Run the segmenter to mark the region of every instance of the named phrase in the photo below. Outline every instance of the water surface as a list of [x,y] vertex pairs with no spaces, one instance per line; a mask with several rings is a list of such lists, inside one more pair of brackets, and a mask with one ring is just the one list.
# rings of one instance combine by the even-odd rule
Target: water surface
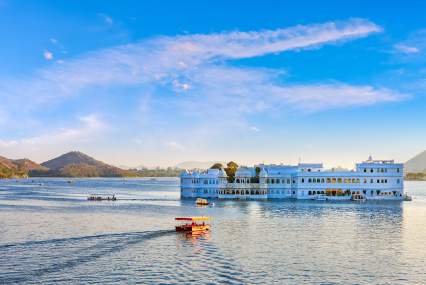
[[[363,283],[392,284],[424,283],[426,279],[426,207],[425,182],[406,182],[406,191],[416,198],[412,201],[371,201],[364,203],[345,201],[305,201],[273,199],[267,200],[211,200],[215,206],[197,207],[194,199],[179,199],[179,178],[159,178],[155,180],[144,178],[75,179],[73,184],[66,183],[69,179],[45,179],[0,180],[0,283],[48,284],[52,283],[95,284],[124,283],[129,284],[144,283],[157,284],[186,283],[223,284],[260,283],[296,284],[305,283],[336,284],[359,284]],[[175,216],[212,216],[212,231],[196,234],[175,233]],[[116,196],[118,201],[89,201],[85,199],[92,194]]]

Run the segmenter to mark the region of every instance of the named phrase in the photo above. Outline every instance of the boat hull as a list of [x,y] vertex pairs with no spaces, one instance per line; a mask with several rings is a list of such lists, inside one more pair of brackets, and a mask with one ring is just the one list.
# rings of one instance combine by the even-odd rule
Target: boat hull
[[176,226],[176,231],[179,232],[191,232],[207,230],[209,229],[210,225],[206,225],[204,226],[197,226],[193,227],[189,226],[190,227],[182,226]]

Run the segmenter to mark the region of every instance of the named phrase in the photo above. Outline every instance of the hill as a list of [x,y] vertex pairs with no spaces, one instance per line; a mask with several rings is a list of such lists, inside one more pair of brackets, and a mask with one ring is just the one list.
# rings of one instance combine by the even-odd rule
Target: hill
[[326,169],[325,172],[335,171],[336,172],[349,172],[350,170],[346,168],[343,168],[339,166],[338,167],[334,167],[330,169]]
[[415,156],[406,162],[404,164],[405,171],[412,172],[420,172],[425,170],[426,168],[426,150],[421,153]]
[[50,168],[50,170],[44,169],[29,170],[29,176],[50,177],[137,177],[135,173],[112,166],[97,160],[83,153],[76,151],[72,151],[41,164],[42,166]]
[[75,165],[82,164],[103,166],[106,165],[106,164],[91,157],[87,155],[77,151],[73,151],[62,155],[58,157],[43,163],[40,164],[43,166],[52,169],[57,169],[70,165]]
[[205,162],[189,161],[185,161],[187,162],[183,162],[176,165],[174,167],[181,169],[192,169],[196,168],[203,169],[208,169],[213,165],[216,163],[221,163],[224,165],[228,164],[227,163],[223,161],[209,161]]
[[22,177],[23,177],[27,175],[28,171],[33,170],[47,170],[47,168],[40,165],[28,159],[9,159],[4,157],[0,157],[0,178],[6,178],[17,175],[17,176]]

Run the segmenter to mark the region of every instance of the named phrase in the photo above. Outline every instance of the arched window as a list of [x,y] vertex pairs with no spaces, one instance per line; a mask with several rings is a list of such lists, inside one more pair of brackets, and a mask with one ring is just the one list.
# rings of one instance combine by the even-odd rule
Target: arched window
[[324,183],[324,179],[321,179],[321,183]]
[[382,178],[381,183],[384,183],[384,180]]
[[313,179],[313,183],[316,183],[316,179]]
[[291,191],[287,190],[287,194],[290,194],[290,192]]
[[271,184],[274,184],[275,180],[273,179],[271,179]]
[[284,178],[282,181],[283,185],[285,182]]
[[317,182],[318,183],[320,183],[320,179],[318,177]]
[[237,196],[239,194],[239,190],[237,190],[236,192]]
[[251,195],[254,195],[254,190],[251,190]]
[[270,182],[270,180],[268,178],[267,181],[268,185]]
[[[399,168],[397,168],[397,172],[399,173]],[[399,182],[398,181],[398,183],[399,183]]]
[[287,184],[290,184],[290,179],[287,179]]
[[316,195],[316,191],[313,191],[313,195]]
[[373,183],[373,179],[372,180],[371,178],[370,183]]
[[380,171],[379,167],[377,170],[378,174]]
[[347,183],[347,179],[344,179],[343,183]]
[[370,172],[373,172],[373,170],[372,168]]
[[382,174],[384,171],[384,169],[381,169]]
[[250,183],[250,179],[247,179],[247,183]]
[[342,182],[341,178],[338,178],[337,183],[342,183]]
[[348,183],[351,183],[351,179],[348,179]]
[[359,183],[359,179],[358,180],[357,178],[356,183]]
[[310,192],[309,190],[308,195],[312,195],[311,190]]
[[400,183],[400,179],[397,179],[397,183]]
[[230,190],[227,190],[226,194],[230,194]]
[[359,194],[359,191],[357,191],[356,194]]
[[206,180],[204,180],[204,184],[208,184],[208,181]]
[[259,195],[259,190],[256,190],[256,195]]
[[366,169],[364,169],[364,172],[366,172]]
[[304,183],[304,179],[303,177],[301,182]]
[[355,179],[352,179],[352,183],[355,183]]
[[336,179],[334,177],[332,180],[332,183],[336,183]]
[[308,183],[312,183],[312,181],[309,177],[308,182]]
[[244,190],[241,190],[241,195],[244,195]]
[[364,183],[366,183],[366,181],[368,180],[364,179]]
[[231,194],[235,194],[235,191],[233,190],[232,189]]
[[380,181],[381,180],[377,179],[377,183],[380,183]]
[[271,190],[271,194],[274,194],[274,190]]
[[308,169],[308,172],[311,172],[311,169]]
[[249,190],[246,190],[246,195],[249,195],[250,191],[249,193]]
[[240,183],[240,179],[236,179],[236,183]]
[[387,183],[387,179],[385,179],[385,183]]
[[292,184],[295,184],[295,180],[291,181],[294,183]]
[[280,182],[280,180],[278,179],[276,179],[276,183],[279,184]]
[[326,183],[330,183],[331,182],[329,177],[328,179],[327,177],[326,182]]

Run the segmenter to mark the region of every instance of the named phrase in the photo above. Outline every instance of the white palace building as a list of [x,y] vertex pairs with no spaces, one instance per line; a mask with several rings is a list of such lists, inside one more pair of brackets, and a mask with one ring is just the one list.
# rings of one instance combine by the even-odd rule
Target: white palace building
[[[284,165],[266,165],[262,164],[251,167],[240,167],[235,174],[235,179],[233,183],[229,183],[224,169],[210,169],[204,172],[192,172],[185,171],[181,173],[181,198],[194,198],[259,199],[277,198],[286,199],[312,199],[319,194],[325,194],[328,199],[350,199],[351,195],[359,194],[363,195],[368,199],[405,199],[403,181],[403,163],[396,163],[392,160],[373,160],[371,155],[368,160],[357,164],[355,171],[324,171],[323,164],[300,164],[296,166]],[[256,167],[260,167],[259,183],[252,183],[250,179],[256,176]]]

